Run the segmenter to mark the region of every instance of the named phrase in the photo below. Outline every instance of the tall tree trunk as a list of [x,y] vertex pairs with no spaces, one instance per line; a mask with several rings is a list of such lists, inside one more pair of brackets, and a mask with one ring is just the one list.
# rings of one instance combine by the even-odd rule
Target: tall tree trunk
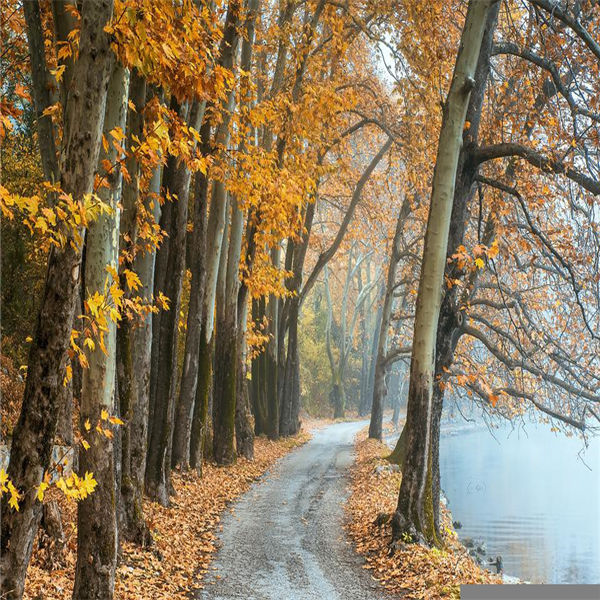
[[[190,459],[191,466],[201,470],[202,448],[208,426],[208,413],[209,397],[212,368],[212,351],[214,343],[214,321],[217,287],[217,281],[223,246],[227,204],[224,183],[220,181],[214,181],[212,191],[206,238],[206,267],[204,299],[202,314],[200,348],[198,363],[198,378],[194,412],[192,420]],[[229,2],[220,49],[219,58],[220,66],[232,70],[240,37],[238,29],[240,20],[241,4],[240,0],[232,0]],[[221,104],[222,118],[214,134],[213,145],[214,150],[228,147],[230,136],[229,127],[234,106],[234,90],[231,89]]]
[[238,454],[250,460],[254,459],[254,430],[252,422],[249,398],[248,382],[246,377],[247,367],[247,347],[246,340],[247,318],[247,311],[248,307],[247,298],[238,294],[238,310],[237,331],[238,357],[237,366],[238,370],[237,379],[237,390],[235,423],[236,441],[236,448]]
[[[161,316],[158,343],[158,358],[156,387],[153,419],[150,425],[150,431],[145,483],[149,497],[165,506],[169,505],[172,437],[177,375],[177,350],[179,315],[181,303],[181,292],[184,272],[185,252],[189,189],[191,174],[186,165],[182,163],[177,164],[176,159],[171,156],[168,167],[169,175],[165,185],[176,199],[172,208],[171,227],[169,231],[169,242],[164,292],[170,301],[170,308]],[[192,118],[193,124],[197,115],[198,106],[195,102]]]
[[[251,389],[251,400],[253,413],[255,421],[255,435],[267,434],[267,412],[265,388],[264,386],[266,381],[264,352],[262,352],[253,359],[251,367],[252,380]],[[265,298],[261,297],[252,301],[252,316],[256,327],[260,326],[265,309]]]
[[383,300],[385,293],[385,287],[382,282],[380,290],[380,300],[374,321],[374,329],[371,341],[371,353],[366,392],[368,400],[367,412],[372,412],[373,408],[372,403],[374,395],[376,370],[379,342],[383,312]]
[[[2,502],[1,511],[2,538],[0,544],[0,592],[11,600],[22,598],[27,568],[41,515],[41,505],[36,498],[37,489],[49,464],[56,430],[60,400],[78,287],[81,256],[80,246],[67,231],[67,240],[63,247],[53,249],[49,256],[44,289],[33,341],[30,347],[27,378],[20,417],[14,430],[7,475],[23,496],[18,513]],[[75,69],[74,80],[67,103],[60,164],[61,188],[78,202],[93,189],[94,173],[98,162],[111,56],[108,37],[103,30],[112,15],[113,1],[106,0],[83,4],[79,51]]]
[[[179,466],[184,470],[189,469],[192,422],[192,413],[198,386],[200,343],[202,328],[202,310],[206,280],[205,258],[208,178],[201,173],[196,173],[193,224],[190,253],[191,257],[191,273],[190,298],[187,321],[187,329],[179,397],[177,405],[173,441],[172,467]],[[210,124],[206,121],[200,131],[203,153],[207,152]]]
[[218,465],[232,464],[235,460],[234,440],[235,434],[235,417],[237,382],[237,337],[236,333],[237,321],[236,315],[237,295],[232,298],[228,296],[228,289],[235,284],[228,280],[228,272],[230,244],[229,235],[229,223],[226,219],[217,283],[216,300],[215,351],[214,360],[212,422],[213,420],[213,456]]
[[286,419],[286,429],[281,433],[285,435],[295,435],[300,429],[299,413],[300,409],[300,381],[299,360],[298,337],[298,325],[300,305],[298,296],[289,299],[287,319],[289,319],[288,326],[288,333],[286,358],[284,370],[282,374],[283,378],[282,396],[285,400],[283,405],[289,408],[289,415]]
[[432,439],[433,386],[436,334],[440,308],[450,222],[458,161],[462,142],[462,136],[471,91],[475,83],[475,73],[488,13],[495,0],[470,0],[449,94],[445,105],[432,188],[431,202],[425,240],[415,318],[406,429],[407,435],[407,449],[398,504],[392,522],[393,539],[398,540],[404,534],[433,543],[439,543],[439,531],[436,526],[435,512],[439,511],[439,505],[434,506],[432,483],[432,466],[433,446],[440,441]]
[[198,369],[197,384],[190,438],[190,466],[195,469],[201,475],[204,452],[208,444],[209,415],[209,403],[210,387],[212,379],[212,360],[213,346],[212,339],[207,341],[206,324],[204,318],[201,324],[198,358]]
[[[113,597],[118,542],[117,527],[117,497],[114,454],[112,438],[96,433],[90,440],[89,450],[80,453],[80,472],[92,472],[98,484],[93,493],[78,503],[77,536],[77,559],[73,599],[104,600]],[[103,175],[108,179],[109,187],[100,189],[99,196],[113,209],[111,214],[102,215],[89,226],[87,235],[85,273],[86,295],[107,294],[106,286],[107,265],[115,272],[118,268],[121,183],[122,179],[119,168]],[[81,432],[85,431],[84,423],[101,423],[103,428],[110,429],[110,424],[102,418],[102,412],[114,414],[116,370],[116,323],[108,318],[108,328],[104,336],[105,353],[101,349],[97,339],[95,349],[88,353],[89,367],[84,371],[80,413]],[[127,108],[129,73],[115,60],[107,93],[104,135],[108,137],[115,127],[125,128]],[[114,146],[101,156],[113,165],[120,158]]]
[[[231,202],[232,218],[227,267],[225,322],[234,324],[232,333],[235,337],[235,362],[233,366],[236,372],[236,391],[232,402],[234,411],[236,446],[237,454],[249,459],[254,458],[254,434],[251,423],[248,403],[246,373],[246,335],[247,313],[247,295],[240,293],[239,273],[244,227],[244,213],[238,203],[238,199],[234,197]],[[240,66],[241,72],[250,73],[252,69],[252,60],[256,21],[259,11],[259,0],[248,0],[247,5],[247,12],[245,25],[246,33],[242,43]],[[246,144],[251,144],[254,136],[251,129],[248,136],[240,141],[239,148],[240,155],[245,151]],[[250,110],[250,103],[246,102],[246,106]],[[226,410],[232,410],[229,405]]]
[[[270,336],[264,351],[265,373],[265,386],[267,413],[266,426],[266,432],[269,439],[274,440],[278,439],[280,434],[280,428],[289,431],[289,422],[283,422],[284,415],[289,413],[280,409],[279,384],[278,380],[279,354],[279,345],[284,343],[279,338],[279,300],[274,294],[270,294],[267,300],[266,313],[268,324],[267,332]],[[276,247],[271,249],[271,258],[274,269],[280,269],[280,248]]]
[[[121,414],[126,422],[121,431],[122,447],[121,496],[121,519],[119,532],[125,539],[143,545],[151,543],[151,535],[144,518],[142,507],[148,431],[148,409],[149,405],[152,331],[152,314],[146,314],[140,322],[132,323],[126,317],[121,321],[117,333],[117,374]],[[131,250],[137,241],[137,225],[138,203],[142,202],[139,185],[140,166],[134,156],[128,160],[127,167],[132,180],[124,185],[122,205],[121,231],[130,239],[129,250],[133,257],[121,265],[136,272],[141,282],[141,288],[136,292],[147,304],[152,302],[154,282],[154,267],[156,250]],[[130,97],[136,108],[135,112],[131,111],[128,118],[128,139],[135,135],[141,139],[143,128],[142,108],[146,100],[155,95],[153,90],[146,90],[145,80],[135,71],[131,74]],[[145,209],[151,214],[157,223],[160,218],[160,205],[159,200],[162,166],[157,166],[153,173],[146,196],[143,200]],[[122,245],[127,245],[123,236]]]

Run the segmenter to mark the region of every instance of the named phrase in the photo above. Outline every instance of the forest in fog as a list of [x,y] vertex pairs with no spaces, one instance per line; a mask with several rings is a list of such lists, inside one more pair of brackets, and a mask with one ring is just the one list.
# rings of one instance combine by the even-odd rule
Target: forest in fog
[[[2,5],[0,62],[1,222],[1,370],[0,487],[1,491],[0,598],[187,598],[201,583],[216,546],[213,534],[224,508],[286,453],[309,452],[325,423],[359,420],[356,456],[347,518],[356,547],[391,591],[425,598],[456,597],[457,584],[488,581],[491,576],[460,550],[440,486],[440,434],[443,409],[476,411],[489,424],[532,418],[559,435],[579,436],[583,448],[600,429],[600,2],[594,0],[10,0]],[[182,529],[182,545],[167,551],[168,537]],[[365,460],[383,460],[375,479]]]

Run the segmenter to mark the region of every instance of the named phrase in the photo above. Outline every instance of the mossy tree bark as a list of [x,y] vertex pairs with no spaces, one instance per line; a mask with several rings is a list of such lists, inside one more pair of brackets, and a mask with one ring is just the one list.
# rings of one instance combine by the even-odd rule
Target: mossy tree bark
[[[103,600],[113,598],[118,539],[117,528],[117,495],[115,471],[116,467],[112,438],[96,432],[92,435],[88,434],[90,446],[88,450],[80,452],[79,460],[81,473],[92,472],[98,484],[93,493],[77,504],[77,560],[73,598],[79,600]],[[101,189],[98,194],[111,208],[113,212],[101,216],[88,227],[86,242],[85,281],[87,298],[95,293],[106,294],[107,265],[115,272],[118,268],[121,185],[122,178],[120,169],[105,173],[109,186]],[[111,429],[111,425],[101,417],[103,411],[113,415],[116,379],[116,323],[108,318],[108,327],[104,335],[105,353],[100,347],[99,340],[95,340],[95,349],[88,352],[89,367],[84,370],[80,412],[80,430],[85,433],[84,423],[99,424],[105,429]],[[108,89],[103,133],[106,137],[116,127],[125,128],[128,94],[129,72],[114,60]],[[120,158],[113,146],[100,156],[112,165]]]
[[[49,467],[56,429],[65,368],[80,277],[81,250],[66,231],[67,241],[63,247],[53,249],[49,256],[44,289],[34,335],[29,354],[27,377],[21,412],[14,433],[7,475],[22,495],[18,513],[2,502],[1,511],[2,538],[0,544],[0,592],[9,599],[22,598],[26,573],[41,515],[41,505],[35,496],[45,471]],[[78,201],[93,190],[94,175],[98,160],[111,60],[109,40],[103,29],[112,16],[113,3],[109,0],[83,4],[79,50],[74,69],[73,83],[64,110],[65,120],[59,169],[61,189]],[[44,45],[35,32],[41,32],[39,4],[28,1],[25,5],[28,38],[33,55],[32,41]],[[47,69],[44,60],[33,69]],[[44,110],[35,98],[38,113]],[[57,156],[49,152],[50,159]]]
[[439,503],[434,505],[432,464],[433,458],[439,451],[439,439],[432,436],[434,370],[437,326],[439,318],[453,197],[463,132],[471,91],[475,84],[475,74],[488,13],[497,0],[470,0],[454,72],[444,111],[434,174],[429,215],[425,239],[415,317],[406,429],[406,452],[403,475],[397,508],[392,519],[392,540],[400,540],[405,533],[415,539],[434,544],[439,544],[439,531],[436,525],[435,513],[439,511]]

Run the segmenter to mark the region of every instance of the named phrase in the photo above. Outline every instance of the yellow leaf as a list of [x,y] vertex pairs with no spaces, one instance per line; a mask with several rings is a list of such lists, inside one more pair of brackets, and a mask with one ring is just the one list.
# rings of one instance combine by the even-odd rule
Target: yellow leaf
[[81,440],[82,445],[86,451],[87,450],[90,448],[90,444],[84,439]]
[[101,412],[101,419],[104,420],[108,420],[109,416],[108,412],[104,409]]
[[126,280],[127,285],[130,289],[135,291],[142,285],[138,275],[134,272],[128,269],[124,269],[124,273]]
[[112,416],[108,418],[110,422],[115,425],[123,425],[126,423],[119,418],[115,416]]
[[48,488],[48,484],[44,481],[42,481],[39,486],[36,495],[38,500],[41,502],[43,501],[44,495],[45,490]]
[[91,427],[91,423],[90,423],[89,419],[86,419],[84,426],[87,431],[90,431]]
[[484,263],[483,259],[479,258],[478,257],[475,261],[476,266],[480,269],[481,269],[484,267]]
[[8,476],[5,470],[4,469],[0,469],[0,494],[8,491],[7,483],[8,481]]
[[19,511],[19,507],[18,502],[20,496],[17,490],[11,481],[8,481],[8,490],[10,494],[9,505],[17,511]]
[[125,135],[121,127],[117,127],[110,131],[110,135],[118,141],[124,140],[125,136]]

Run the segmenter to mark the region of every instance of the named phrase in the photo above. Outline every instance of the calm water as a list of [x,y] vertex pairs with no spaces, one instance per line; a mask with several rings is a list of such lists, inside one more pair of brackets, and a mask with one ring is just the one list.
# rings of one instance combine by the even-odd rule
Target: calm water
[[577,456],[584,446],[581,440],[550,431],[548,425],[528,424],[513,432],[508,425],[494,431],[495,439],[485,426],[457,429],[449,424],[444,427],[440,450],[441,481],[455,520],[460,520],[464,526],[459,532],[460,537],[482,539],[486,542],[488,555],[503,557],[504,572],[535,583],[600,583],[600,439],[591,440],[589,447],[581,455],[586,464]]

